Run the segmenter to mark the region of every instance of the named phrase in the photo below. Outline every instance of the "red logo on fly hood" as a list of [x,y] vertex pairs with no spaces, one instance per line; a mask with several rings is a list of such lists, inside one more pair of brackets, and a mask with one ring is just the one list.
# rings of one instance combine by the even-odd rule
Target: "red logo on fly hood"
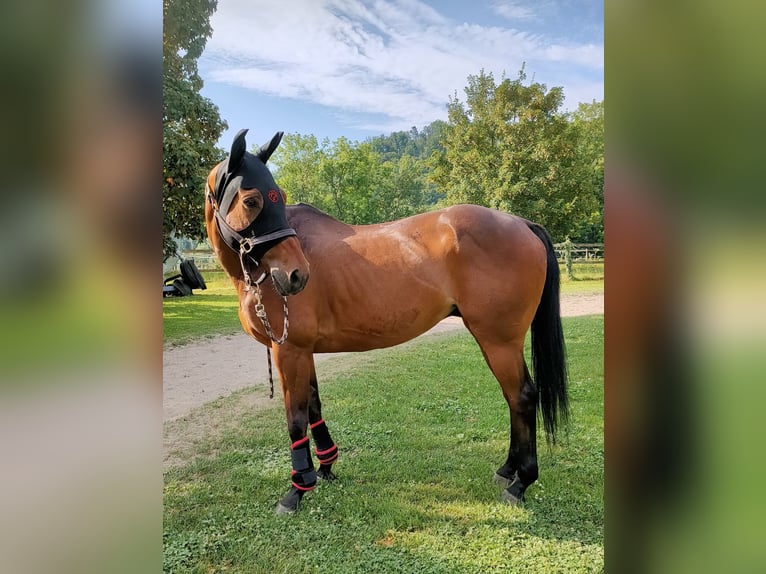
[[279,200],[280,195],[278,191],[274,190],[270,190],[268,194],[268,196],[269,200],[273,203],[277,203]]

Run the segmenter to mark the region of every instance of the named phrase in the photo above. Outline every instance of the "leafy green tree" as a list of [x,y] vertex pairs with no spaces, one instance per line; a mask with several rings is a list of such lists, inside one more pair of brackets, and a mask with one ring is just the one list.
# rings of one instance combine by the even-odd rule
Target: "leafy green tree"
[[288,202],[295,203],[302,202],[310,204],[324,211],[330,212],[328,192],[320,178],[320,167],[326,159],[325,150],[319,146],[317,139],[314,135],[286,134],[272,157],[271,161],[275,167],[274,173],[275,179],[287,195]]
[[562,88],[555,87],[548,90],[544,84],[536,83],[525,84],[526,74],[523,68],[515,80],[504,79],[496,85],[493,75],[484,72],[468,78],[465,104],[455,95],[448,104],[448,122],[442,141],[444,151],[434,153],[430,161],[432,169],[431,180],[447,192],[447,204],[474,203],[515,213],[544,225],[557,242],[576,231],[578,223],[597,210],[597,196],[592,187],[590,177],[577,153],[579,132],[571,127],[566,115],[558,112],[564,97]]
[[217,106],[199,93],[203,83],[198,73],[197,62],[212,31],[208,20],[217,7],[217,0],[163,0],[163,240],[163,256],[175,253],[174,237],[202,238],[204,231],[204,209],[203,192],[207,173],[226,154],[214,145],[227,126],[220,116]]
[[441,145],[441,135],[447,124],[443,121],[436,120],[419,131],[415,126],[408,131],[400,131],[371,138],[368,140],[375,152],[379,153],[384,161],[396,161],[403,156],[408,155],[415,159],[427,159],[434,151],[443,149]]
[[405,154],[412,155],[416,153],[413,134],[417,137],[417,128],[413,127],[409,132],[400,131],[394,132],[388,135],[382,135],[369,140],[372,150],[379,154],[384,161],[396,161]]
[[326,140],[320,146],[313,135],[287,134],[272,159],[276,167],[275,179],[287,194],[289,201],[308,203],[348,223],[359,224],[377,223],[407,216],[425,210],[424,200],[427,194],[423,162],[405,154],[385,162],[371,141],[358,143],[341,138],[333,142]]
[[444,133],[449,124],[441,120],[436,120],[422,129],[419,135],[419,152],[418,157],[422,159],[428,159],[434,152],[443,151],[442,141]]
[[364,224],[376,222],[380,202],[383,201],[381,183],[377,177],[381,157],[373,151],[369,143],[353,144],[342,136],[334,144],[320,166],[320,179],[329,193],[329,201],[331,208],[331,213],[343,221],[353,224]]
[[595,242],[603,242],[604,234],[604,109],[603,102],[594,101],[590,103],[581,103],[576,111],[571,114],[572,129],[576,130],[578,139],[577,152],[579,158],[590,177],[591,185],[597,197],[597,206],[579,226],[572,236],[573,241],[586,243]]
[[[403,170],[407,172],[409,180],[403,188],[404,183],[400,184],[397,193],[402,193],[404,189],[412,190],[409,208],[404,210],[403,196],[396,200],[400,207],[391,211],[399,214],[407,210],[408,214],[422,211],[436,204],[443,196],[439,192],[436,185],[428,181],[428,174],[430,169],[426,161],[433,153],[444,151],[441,142],[442,134],[447,123],[440,120],[436,120],[419,131],[416,127],[412,127],[408,132],[401,131],[375,137],[368,140],[373,150],[379,154],[384,162],[399,166],[392,172],[392,177]],[[419,170],[418,176],[413,172],[414,167]],[[409,158],[404,163],[400,163],[404,158]]]
[[422,162],[409,155],[403,155],[396,161],[386,162],[381,166],[379,178],[385,185],[383,192],[383,198],[377,216],[377,221],[387,221],[406,217],[424,211],[426,207],[427,188]]

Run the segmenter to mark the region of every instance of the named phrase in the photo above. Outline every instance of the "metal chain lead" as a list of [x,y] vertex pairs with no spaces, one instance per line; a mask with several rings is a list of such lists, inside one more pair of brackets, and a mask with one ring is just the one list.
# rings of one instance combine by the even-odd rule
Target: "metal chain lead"
[[288,336],[289,322],[287,297],[282,294],[284,319],[283,324],[283,332],[281,337],[277,338],[274,333],[267,316],[262,300],[262,294],[260,288],[260,284],[268,274],[263,272],[258,279],[253,281],[245,265],[244,258],[251,250],[242,245],[239,255],[247,291],[253,292],[255,297],[255,312],[261,321],[263,325],[267,335],[275,344],[280,345],[284,343]]
[[261,321],[263,325],[267,335],[275,344],[280,345],[284,343],[288,336],[289,322],[287,297],[283,295],[283,312],[284,316],[283,325],[283,332],[281,337],[277,338],[274,333],[271,326],[261,299],[261,292],[259,283],[254,283],[255,307],[255,312]]

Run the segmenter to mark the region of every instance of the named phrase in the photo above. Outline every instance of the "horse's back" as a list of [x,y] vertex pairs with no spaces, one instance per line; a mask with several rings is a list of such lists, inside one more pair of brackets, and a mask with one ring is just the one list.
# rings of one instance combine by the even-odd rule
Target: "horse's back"
[[366,241],[376,242],[389,235],[400,241],[417,241],[428,247],[438,244],[447,250],[458,251],[466,244],[474,243],[490,255],[503,246],[541,245],[529,228],[527,220],[508,213],[472,204],[462,204],[385,223],[359,226],[344,223],[309,205],[299,204],[288,206],[288,219],[303,241],[309,246],[316,244],[324,248],[328,242],[341,241],[350,244],[360,244]]

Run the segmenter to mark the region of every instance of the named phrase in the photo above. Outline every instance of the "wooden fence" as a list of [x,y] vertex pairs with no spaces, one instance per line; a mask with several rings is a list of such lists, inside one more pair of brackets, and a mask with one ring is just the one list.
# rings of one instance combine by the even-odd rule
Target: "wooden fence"
[[196,250],[182,251],[182,257],[185,259],[193,259],[196,265],[201,271],[208,270],[222,270],[221,266],[213,250],[203,249]]
[[[572,261],[604,262],[604,243],[571,243],[569,248],[571,255]],[[557,257],[560,262],[564,262],[566,257],[567,243],[559,243],[554,245]]]

